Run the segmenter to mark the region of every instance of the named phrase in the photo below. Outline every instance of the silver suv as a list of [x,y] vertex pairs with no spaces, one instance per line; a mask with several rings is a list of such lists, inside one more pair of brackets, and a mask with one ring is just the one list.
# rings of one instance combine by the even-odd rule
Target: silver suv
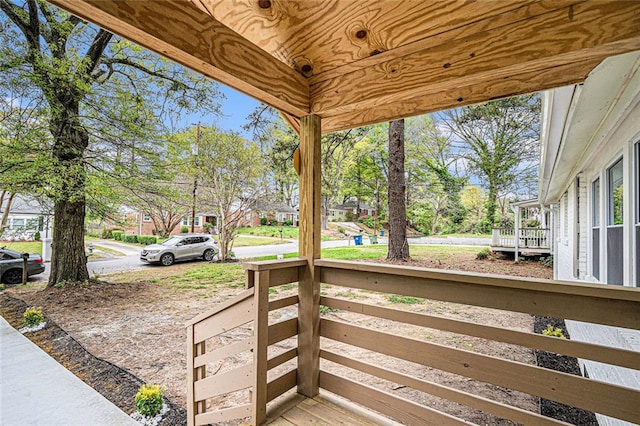
[[214,239],[209,234],[179,234],[171,237],[160,244],[155,244],[147,246],[141,251],[140,260],[151,263],[159,263],[165,266],[171,265],[177,260],[184,260],[200,258],[210,262],[218,253],[218,248]]

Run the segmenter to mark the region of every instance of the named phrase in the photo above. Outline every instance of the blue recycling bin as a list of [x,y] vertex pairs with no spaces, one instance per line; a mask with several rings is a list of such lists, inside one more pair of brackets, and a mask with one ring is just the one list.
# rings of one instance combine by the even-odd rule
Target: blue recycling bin
[[354,238],[354,242],[356,246],[359,245],[363,245],[363,236],[361,235],[354,235],[353,238]]
[[380,231],[380,236],[385,236],[385,231],[383,230]]

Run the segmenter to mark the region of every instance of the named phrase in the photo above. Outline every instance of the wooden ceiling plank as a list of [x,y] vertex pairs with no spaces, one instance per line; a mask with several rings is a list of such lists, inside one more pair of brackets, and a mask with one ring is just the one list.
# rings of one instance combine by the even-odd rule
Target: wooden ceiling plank
[[[355,61],[342,64],[337,67],[312,76],[308,79],[311,85],[338,77],[338,76],[376,65],[381,63],[447,43],[479,32],[486,31],[531,18],[555,10],[565,8],[577,3],[582,0],[559,0],[550,2],[545,0],[532,3],[517,2],[509,10],[495,9],[495,14],[476,15],[462,26],[453,28],[449,31],[447,27],[441,27],[439,31],[432,34],[425,32],[422,39]],[[496,3],[485,2],[481,5],[496,5]],[[506,7],[506,2],[499,3]]]
[[53,4],[162,55],[296,117],[309,114],[308,84],[302,75],[215,20],[198,5],[188,1],[172,1],[64,0],[48,0]]
[[305,65],[312,67],[305,75],[314,77],[329,70],[369,57],[376,52],[388,52],[408,44],[466,25],[470,22],[501,16],[518,9],[528,9],[530,14],[541,13],[578,0],[539,1],[535,0],[504,0],[497,2],[472,2],[460,0],[439,1],[407,0],[400,1],[376,0],[308,0],[304,2],[287,0],[271,0],[263,10],[255,0],[200,0],[216,19],[281,60],[300,69]]
[[412,97],[374,108],[336,115],[323,117],[323,134],[381,122],[454,108],[500,98],[524,94],[582,82],[593,68],[599,64],[600,60],[589,60],[550,68],[540,71],[536,70],[512,76],[507,79],[501,78],[488,82],[484,86],[474,85],[455,88],[425,96]]
[[633,1],[601,2],[582,3],[535,17],[523,23],[512,24],[469,36],[341,76],[311,86],[311,111],[324,117],[371,107],[417,95],[444,91],[448,88],[474,84],[485,85],[486,81],[521,73],[533,68],[543,69],[573,62],[606,57],[640,48],[640,2]]

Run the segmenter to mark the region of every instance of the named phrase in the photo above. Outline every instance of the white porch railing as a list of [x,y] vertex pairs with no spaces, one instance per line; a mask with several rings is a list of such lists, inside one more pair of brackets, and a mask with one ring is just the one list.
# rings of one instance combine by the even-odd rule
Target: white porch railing
[[[520,228],[518,234],[519,234],[517,247],[520,249],[550,249],[550,229],[546,228]],[[516,239],[515,230],[512,228],[494,228],[492,235],[492,247],[516,248]]]

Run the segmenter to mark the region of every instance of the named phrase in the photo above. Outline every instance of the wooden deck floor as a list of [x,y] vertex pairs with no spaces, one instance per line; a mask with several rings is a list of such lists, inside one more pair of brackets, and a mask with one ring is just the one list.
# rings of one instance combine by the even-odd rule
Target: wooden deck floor
[[266,424],[274,426],[331,425],[359,426],[380,425],[400,425],[398,423],[360,407],[327,393],[323,393],[319,396],[312,399],[295,394],[290,395],[277,409],[272,410]]

